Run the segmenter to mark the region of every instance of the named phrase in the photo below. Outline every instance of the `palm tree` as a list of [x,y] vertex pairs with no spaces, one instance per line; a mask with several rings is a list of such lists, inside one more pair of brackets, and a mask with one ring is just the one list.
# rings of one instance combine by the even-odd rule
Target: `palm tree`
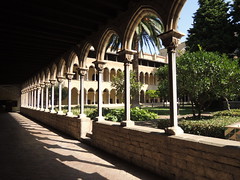
[[[144,48],[146,48],[151,52],[149,53],[153,54],[152,47],[154,51],[155,52],[159,51],[161,47],[161,43],[160,39],[156,36],[162,33],[164,29],[163,25],[161,21],[157,16],[151,15],[146,15],[148,16],[144,16],[136,28],[133,38],[132,50],[133,49],[137,51],[138,52],[134,55],[133,64],[133,70],[136,74],[135,79],[138,83],[139,81],[139,66],[138,68],[139,62],[139,53],[144,51]],[[115,35],[112,35],[109,41],[108,45],[106,49],[110,48],[111,51],[117,51],[119,48],[121,43],[118,35],[114,34]],[[133,103],[132,101],[133,106],[139,105],[139,93],[136,93],[135,98],[133,98]]]

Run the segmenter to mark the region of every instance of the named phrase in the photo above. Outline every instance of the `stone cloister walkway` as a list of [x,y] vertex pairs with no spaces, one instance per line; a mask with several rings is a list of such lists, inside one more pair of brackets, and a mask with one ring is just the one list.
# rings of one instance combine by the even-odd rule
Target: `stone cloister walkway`
[[126,180],[144,179],[148,180],[161,179],[160,177],[125,162],[121,160],[71,138],[65,136],[43,126],[17,113],[0,113],[0,161],[1,165],[0,170],[0,180],[51,180],[74,180],[83,179],[100,180],[104,179],[119,180],[128,179]]

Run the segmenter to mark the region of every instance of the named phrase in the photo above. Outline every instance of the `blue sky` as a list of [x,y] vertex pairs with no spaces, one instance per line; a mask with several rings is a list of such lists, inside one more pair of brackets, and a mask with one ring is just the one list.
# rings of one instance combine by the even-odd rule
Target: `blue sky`
[[187,34],[183,37],[182,37],[181,41],[184,42],[186,39],[188,33],[187,30],[192,27],[193,22],[193,18],[192,18],[194,13],[195,13],[199,6],[198,5],[198,0],[187,0],[181,12],[180,17],[178,24],[178,31],[183,32],[181,33]]

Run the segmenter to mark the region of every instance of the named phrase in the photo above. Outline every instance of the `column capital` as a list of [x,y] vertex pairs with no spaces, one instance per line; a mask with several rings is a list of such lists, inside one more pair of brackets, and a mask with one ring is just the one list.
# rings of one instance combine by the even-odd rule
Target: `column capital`
[[45,87],[45,83],[40,83],[40,87],[43,88]]
[[46,81],[44,82],[45,86],[50,86],[51,83],[48,81]]
[[124,49],[122,50],[117,53],[119,56],[122,61],[123,59],[123,62],[128,64],[131,63],[132,59],[133,61],[133,55],[137,53],[137,51],[133,50]]
[[163,45],[168,49],[170,48],[171,49],[176,49],[177,45],[178,47],[179,41],[181,38],[182,37],[186,35],[182,33],[177,31],[178,30],[173,29],[168,31],[164,33],[163,33],[158,36],[162,41]]
[[92,63],[94,64],[96,69],[98,69],[96,70],[101,72],[102,70],[103,72],[104,66],[106,63],[105,61],[101,60],[97,60]]
[[88,68],[80,67],[79,69],[78,67],[78,72],[80,76],[84,76],[87,72]]
[[58,82],[61,83],[65,80],[65,77],[61,76],[58,76],[57,79]]
[[40,90],[41,88],[41,84],[39,84],[35,87]]
[[66,77],[68,80],[72,80],[72,78],[73,78],[75,73],[68,72],[66,73]]
[[51,85],[55,85],[56,84],[56,80],[54,79],[50,79],[50,81]]

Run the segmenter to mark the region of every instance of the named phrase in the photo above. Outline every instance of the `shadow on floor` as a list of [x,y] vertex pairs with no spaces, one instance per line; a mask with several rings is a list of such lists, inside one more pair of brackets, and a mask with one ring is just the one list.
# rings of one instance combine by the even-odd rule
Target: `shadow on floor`
[[87,179],[95,180],[110,179],[164,179],[147,171],[127,163],[120,159],[81,143],[76,140],[55,131],[50,128],[37,123],[17,113],[0,113],[0,139],[1,143],[0,147],[0,161],[2,165],[0,169],[0,179],[7,180],[20,180],[24,179],[35,180],[39,179],[44,180],[64,179],[68,180]]

